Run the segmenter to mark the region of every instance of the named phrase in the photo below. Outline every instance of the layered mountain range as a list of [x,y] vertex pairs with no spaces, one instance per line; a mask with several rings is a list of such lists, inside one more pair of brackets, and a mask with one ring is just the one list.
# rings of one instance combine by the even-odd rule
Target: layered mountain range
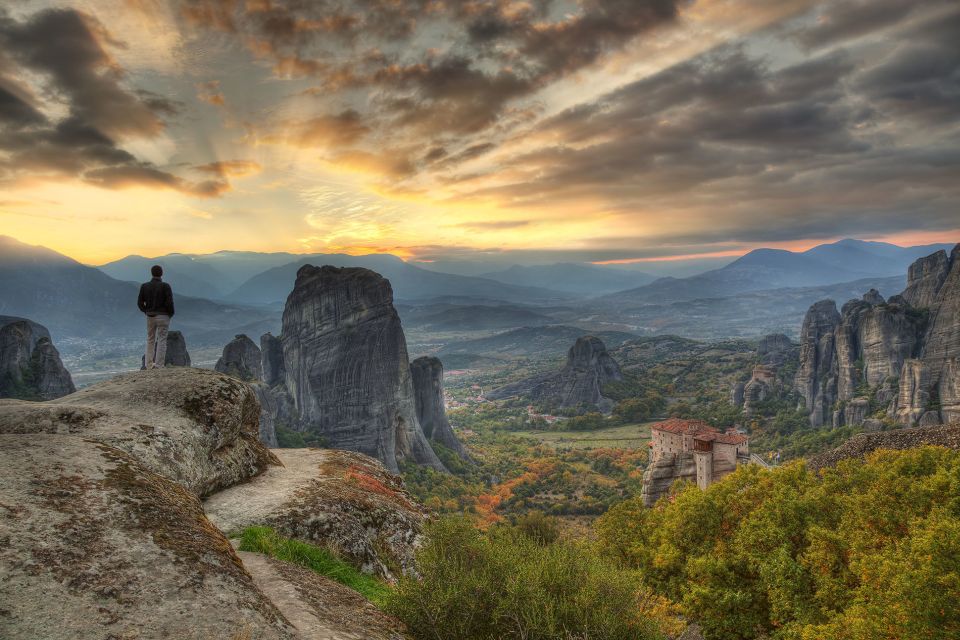
[[819,301],[811,307],[804,320],[801,333],[800,365],[794,387],[802,397],[812,425],[860,425],[871,415],[883,412],[905,427],[960,420],[960,244],[949,253],[942,250],[917,260],[909,267],[907,286],[903,292],[886,300],[876,291],[870,291],[859,300],[850,300],[838,311],[833,300]]

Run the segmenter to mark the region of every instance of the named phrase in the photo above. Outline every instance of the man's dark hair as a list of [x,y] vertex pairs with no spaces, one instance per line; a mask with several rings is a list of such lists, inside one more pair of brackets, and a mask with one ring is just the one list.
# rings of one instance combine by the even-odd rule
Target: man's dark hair
[[154,265],[151,269],[151,275],[154,277],[161,277],[163,274],[163,270],[161,266],[159,265]]

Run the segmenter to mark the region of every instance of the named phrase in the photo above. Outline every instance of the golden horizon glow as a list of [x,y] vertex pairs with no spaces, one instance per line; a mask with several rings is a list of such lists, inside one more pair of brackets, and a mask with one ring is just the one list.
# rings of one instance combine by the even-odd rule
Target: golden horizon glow
[[[701,0],[677,3],[661,17],[622,7],[628,28],[588,33],[602,45],[595,59],[533,41],[510,41],[526,29],[491,35],[507,56],[528,55],[509,64],[472,40],[473,13],[440,3],[401,37],[358,9],[364,32],[339,34],[350,25],[316,8],[278,2],[268,5],[296,27],[297,39],[262,26],[267,4],[169,0],[27,0],[12,8],[5,29],[20,29],[10,67],[0,69],[0,86],[22,101],[10,130],[35,139],[0,143],[0,234],[54,249],[87,264],[101,264],[130,255],[201,254],[225,250],[295,253],[387,253],[418,262],[534,252],[602,266],[736,258],[760,246],[798,251],[845,237],[870,238],[903,246],[953,241],[958,235],[955,213],[960,198],[949,156],[960,119],[944,119],[933,103],[929,112],[884,101],[896,91],[851,93],[899,52],[879,55],[876,42],[904,42],[957,10],[948,6],[914,7],[892,22],[885,13],[869,32],[842,29],[843,9],[833,14],[835,0]],[[539,14],[527,3],[491,3],[498,20],[561,36],[603,23],[580,19],[592,4],[557,0],[555,10]],[[37,63],[36,48],[62,47],[62,57]],[[64,124],[86,128],[48,149]],[[391,0],[383,9],[408,16],[405,2]]]

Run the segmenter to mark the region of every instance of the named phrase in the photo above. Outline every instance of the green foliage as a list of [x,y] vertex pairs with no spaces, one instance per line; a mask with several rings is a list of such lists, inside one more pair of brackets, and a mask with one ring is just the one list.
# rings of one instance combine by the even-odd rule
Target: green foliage
[[932,446],[904,451],[877,451],[864,460],[847,460],[817,476],[800,461],[772,471],[746,465],[703,492],[691,486],[648,510],[635,499],[611,509],[597,524],[600,545],[606,553],[639,569],[658,592],[682,604],[683,612],[700,623],[707,640],[735,640],[768,637],[774,640],[929,640],[960,637],[960,484],[960,453]]
[[518,638],[529,640],[554,640],[588,638],[598,640],[641,640],[660,637],[653,617],[645,612],[654,598],[644,589],[637,571],[621,569],[595,554],[589,547],[566,542],[542,544],[510,527],[495,527],[488,533],[481,532],[464,519],[443,519],[428,528],[428,541],[417,553],[419,577],[402,577],[387,601],[387,609],[403,620],[415,638],[439,640],[495,640]]
[[535,510],[515,518],[514,525],[518,531],[527,537],[542,545],[555,543],[560,535],[559,524],[557,518],[547,515],[541,511]]
[[243,531],[239,550],[262,553],[274,558],[300,565],[353,589],[378,606],[385,601],[390,590],[388,586],[371,576],[362,573],[326,549],[300,541],[282,537],[269,527],[251,527]]
[[558,421],[555,425],[558,430],[569,431],[594,431],[611,425],[609,422],[602,414],[596,412],[592,412],[579,416],[572,417],[566,420]]
[[297,448],[312,447],[323,448],[329,446],[326,438],[316,433],[308,431],[304,432],[300,432],[289,428],[285,425],[276,423],[275,428],[279,448]]

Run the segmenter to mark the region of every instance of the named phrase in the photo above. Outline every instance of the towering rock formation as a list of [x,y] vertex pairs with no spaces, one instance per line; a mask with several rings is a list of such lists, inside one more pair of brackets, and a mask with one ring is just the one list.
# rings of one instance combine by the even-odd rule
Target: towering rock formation
[[221,357],[215,365],[215,370],[220,372],[245,381],[254,381],[262,378],[261,350],[246,334],[239,334],[229,343],[225,346]]
[[605,413],[612,412],[614,401],[601,395],[602,385],[623,379],[619,366],[607,351],[603,341],[593,336],[585,336],[578,339],[568,352],[567,363],[559,373],[537,376],[502,387],[489,393],[487,397],[491,399],[501,399],[517,396],[559,408],[594,407]]
[[838,320],[832,301],[818,302],[808,312],[803,328],[800,367],[796,380],[796,390],[804,397],[812,426],[826,424],[832,408],[832,424],[862,424],[870,413],[882,409],[903,425],[931,424],[960,418],[958,402],[958,359],[960,355],[960,248],[959,244],[949,256],[941,251],[916,261],[909,269],[907,287],[903,293],[886,301],[873,289],[862,298],[846,303]]
[[800,338],[800,363],[795,382],[796,389],[805,400],[806,409],[810,416],[811,426],[822,426],[836,399],[835,349],[836,343],[835,333],[842,319],[833,300],[824,300],[814,304],[807,313],[803,322]]
[[395,308],[390,283],[380,275],[363,268],[316,267],[308,265],[298,271],[294,289],[287,300],[283,316],[282,337],[285,385],[299,419],[299,428],[323,436],[330,446],[365,453],[382,461],[392,471],[398,471],[400,461],[407,460],[439,469],[443,467],[422,431],[417,417],[411,372],[404,334]]
[[191,361],[183,334],[179,331],[169,331],[167,339],[167,349],[165,359],[165,366],[182,366],[187,367],[191,366]]
[[285,368],[283,358],[283,347],[281,339],[268,332],[260,337],[260,347],[262,359],[262,376],[263,382],[269,386],[272,386],[283,383],[285,379]]
[[58,352],[51,341],[49,333],[42,325],[23,319],[4,318],[0,327],[0,397],[8,397],[39,400],[51,400],[74,392],[75,388],[70,375],[63,365]]
[[748,417],[756,413],[758,404],[783,388],[782,373],[783,366],[787,361],[796,359],[798,347],[784,334],[770,334],[760,339],[756,352],[756,362],[749,380],[736,382],[731,391],[731,402],[734,406],[742,408]]
[[446,416],[443,392],[443,365],[438,358],[425,356],[415,359],[410,365],[414,390],[417,416],[424,433],[428,439],[437,442],[454,451],[463,458],[468,458],[465,449],[456,437]]

